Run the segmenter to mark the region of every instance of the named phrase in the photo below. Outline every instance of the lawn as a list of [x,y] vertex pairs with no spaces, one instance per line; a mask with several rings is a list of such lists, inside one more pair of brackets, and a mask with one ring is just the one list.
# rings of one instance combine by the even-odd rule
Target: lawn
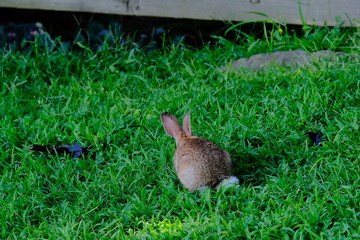
[[[359,59],[360,31],[356,29],[305,27],[296,34],[285,26],[265,25],[263,34],[247,33],[232,29],[239,36],[232,41],[214,35],[214,42],[195,49],[185,44],[164,44],[163,48],[148,52],[132,43],[105,43],[100,49],[94,50],[79,42],[73,50],[58,44],[53,48],[43,46],[36,40],[28,50],[1,50],[0,65],[1,97],[0,144],[0,239],[360,239],[360,143],[359,130],[360,108],[360,63]],[[234,164],[234,173],[240,180],[240,186],[214,191],[188,192],[177,179],[172,160],[176,142],[163,130],[160,119],[161,112],[168,111],[181,119],[191,109],[194,135],[210,139],[229,152]],[[330,60],[323,59],[308,66],[297,68],[274,66],[262,71],[253,71],[242,69],[238,71],[220,70],[221,66],[235,59],[263,52],[282,51],[291,49],[304,49],[310,51],[326,49],[345,52],[347,56],[338,56]],[[28,150],[35,144],[56,146],[75,144],[90,148],[90,153],[79,158],[72,158],[71,154],[48,154]],[[305,133],[319,131],[323,134],[321,146],[314,145]]]

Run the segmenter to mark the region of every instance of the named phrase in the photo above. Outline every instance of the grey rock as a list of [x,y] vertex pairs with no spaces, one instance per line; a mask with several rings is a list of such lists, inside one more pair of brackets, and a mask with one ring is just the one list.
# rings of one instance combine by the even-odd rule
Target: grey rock
[[223,70],[228,70],[226,69],[234,70],[238,70],[242,68],[245,68],[249,70],[256,70],[265,69],[272,65],[279,65],[289,67],[293,66],[298,67],[304,66],[323,59],[331,59],[339,55],[344,55],[344,53],[340,53],[329,50],[326,50],[308,53],[308,52],[301,50],[295,50],[293,51],[286,51],[280,52],[266,53],[254,55],[249,58],[240,58],[220,68]]

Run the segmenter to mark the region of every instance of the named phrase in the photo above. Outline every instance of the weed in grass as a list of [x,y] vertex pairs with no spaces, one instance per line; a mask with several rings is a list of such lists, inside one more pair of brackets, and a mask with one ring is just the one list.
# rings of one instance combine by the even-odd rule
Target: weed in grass
[[[320,239],[359,238],[359,139],[358,135],[360,86],[358,46],[360,42],[358,30],[321,28],[312,28],[303,36],[292,34],[284,27],[279,39],[275,35],[277,25],[267,39],[249,38],[233,43],[218,37],[218,44],[195,50],[184,46],[175,46],[146,54],[141,50],[126,45],[104,46],[97,51],[64,51],[56,46],[50,51],[35,46],[30,52],[1,51],[0,66],[1,95],[0,164],[0,239],[24,238],[73,239],[165,239],[174,238],[229,239],[238,238],[261,239]],[[180,116],[190,109],[197,113],[193,124],[197,126],[195,133],[212,140],[232,155],[235,171],[242,182],[239,186],[226,190],[189,193],[181,186],[176,177],[171,160],[175,144],[164,134],[158,115],[165,110]],[[273,67],[264,72],[252,72],[244,69],[239,72],[219,72],[217,67],[237,56],[279,49],[285,50],[296,48],[312,49],[330,48],[351,53],[353,58],[338,56],[331,61],[319,61],[311,67],[292,69]],[[92,147],[97,153],[95,159],[31,153],[26,149],[33,144],[58,145],[77,142],[84,147]],[[304,132],[323,132],[322,147],[312,146]]]

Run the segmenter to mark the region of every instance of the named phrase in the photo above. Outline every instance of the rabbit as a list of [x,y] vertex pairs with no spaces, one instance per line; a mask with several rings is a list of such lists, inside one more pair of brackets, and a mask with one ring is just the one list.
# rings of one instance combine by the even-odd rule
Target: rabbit
[[183,121],[183,129],[179,124],[175,116],[167,112],[163,112],[161,115],[161,120],[164,128],[168,135],[174,137],[176,144],[176,148],[173,159],[175,170],[180,181],[188,191],[202,190],[208,188],[216,190],[221,186],[229,187],[239,184],[239,179],[231,175],[232,164],[230,154],[223,150],[214,143],[207,139],[201,138],[193,135],[190,123],[190,112],[187,113]]

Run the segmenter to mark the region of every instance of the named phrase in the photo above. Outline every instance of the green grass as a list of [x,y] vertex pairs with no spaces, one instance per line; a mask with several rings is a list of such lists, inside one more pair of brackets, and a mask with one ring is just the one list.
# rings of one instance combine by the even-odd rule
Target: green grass
[[[238,42],[231,42],[217,36],[217,44],[196,50],[182,45],[169,47],[147,54],[131,45],[105,46],[97,53],[91,50],[75,51],[56,48],[50,51],[36,45],[29,52],[2,51],[0,61],[1,100],[0,163],[0,239],[342,239],[358,239],[360,235],[360,173],[359,169],[360,69],[359,55],[360,33],[357,29],[325,28],[308,29],[300,36],[287,31],[275,34],[279,27],[274,25],[264,38],[244,38],[239,34]],[[241,180],[241,186],[226,190],[189,193],[180,185],[173,168],[172,159],[175,143],[164,131],[160,121],[160,112],[169,111],[181,119],[188,110],[192,110],[192,123],[195,134],[212,140],[231,153],[234,164],[234,172]],[[249,56],[255,53],[301,48],[311,50],[331,49],[345,51],[353,57],[338,57],[332,61],[320,61],[309,67],[293,69],[273,67],[262,73],[242,70],[238,73],[218,71],[219,67],[237,57]],[[69,156],[51,156],[28,151],[32,144],[56,145],[76,143],[93,148],[93,157],[73,159]],[[319,131],[324,133],[323,147],[311,146],[304,132]]]

